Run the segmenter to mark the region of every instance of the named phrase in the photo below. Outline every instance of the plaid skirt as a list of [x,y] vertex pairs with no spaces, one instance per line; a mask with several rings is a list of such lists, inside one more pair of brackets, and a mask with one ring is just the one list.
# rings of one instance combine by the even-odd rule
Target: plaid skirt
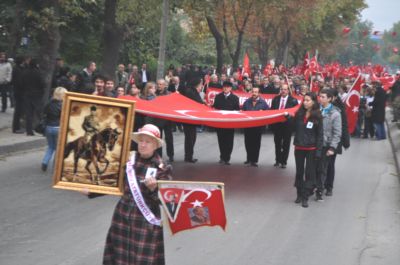
[[165,264],[164,255],[163,228],[161,227],[153,225],[147,222],[140,211],[133,202],[128,203],[122,199],[118,203],[115,210],[110,228],[107,236],[103,259],[103,264],[108,265],[148,265],[152,264],[157,265],[161,265]]

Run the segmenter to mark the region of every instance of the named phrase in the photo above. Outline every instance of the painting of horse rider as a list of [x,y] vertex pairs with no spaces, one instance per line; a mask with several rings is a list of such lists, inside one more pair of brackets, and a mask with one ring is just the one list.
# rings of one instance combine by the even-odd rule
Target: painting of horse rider
[[[57,177],[59,182],[85,185],[90,191],[97,192],[99,188],[116,188],[121,187],[123,179],[122,174],[124,162],[129,148],[130,140],[129,136],[132,129],[133,113],[133,107],[131,102],[127,103],[132,107],[120,106],[114,102],[110,105],[110,98],[104,99],[97,96],[90,96],[84,95],[84,97],[94,97],[96,101],[86,102],[88,101],[70,100],[66,107],[68,114],[62,121],[61,128],[65,134],[64,140],[61,144],[63,150],[57,150],[57,161],[61,168],[58,173],[56,168]],[[112,99],[112,101],[119,101],[119,99]],[[74,189],[81,186],[77,185]]]

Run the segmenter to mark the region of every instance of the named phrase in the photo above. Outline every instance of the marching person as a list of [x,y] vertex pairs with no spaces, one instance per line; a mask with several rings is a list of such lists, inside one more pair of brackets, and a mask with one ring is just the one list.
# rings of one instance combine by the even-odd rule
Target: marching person
[[384,122],[385,122],[385,116],[386,98],[386,94],[380,82],[378,81],[374,81],[373,83],[372,81],[373,88],[375,92],[374,99],[370,105],[372,108],[371,119],[373,123],[373,125],[375,129],[375,135],[377,140],[382,140],[386,139],[386,134]]
[[53,97],[49,103],[45,106],[44,111],[45,122],[46,126],[45,130],[45,134],[47,141],[48,146],[44,157],[42,161],[41,167],[42,171],[46,171],[49,163],[57,147],[57,143],[60,125],[60,120],[62,107],[62,103],[64,95],[67,90],[62,87],[56,87],[53,93]]
[[320,101],[320,107],[323,119],[323,146],[322,150],[321,157],[317,166],[317,178],[316,185],[317,183],[316,200],[319,201],[323,201],[322,194],[324,189],[324,185],[327,177],[328,165],[330,164],[334,154],[337,153],[337,149],[339,144],[341,140],[342,130],[342,123],[341,118],[340,109],[336,107],[332,104],[333,98],[333,92],[329,89],[324,89],[320,91],[319,99]]
[[[286,120],[286,121],[270,125],[274,135],[275,151],[275,162],[274,166],[277,167],[286,168],[287,162],[288,157],[290,149],[290,145],[292,134],[293,127],[291,119]],[[289,94],[289,89],[287,84],[283,84],[280,90],[280,95],[273,98],[271,105],[271,109],[286,109],[291,108],[298,105],[298,101]]]
[[294,139],[296,170],[295,185],[297,192],[297,197],[294,203],[302,203],[302,207],[307,208],[308,206],[308,196],[311,194],[316,182],[316,159],[321,156],[323,141],[323,127],[322,118],[316,94],[313,92],[307,92],[304,97],[303,103],[297,112],[294,119],[295,133]]
[[[193,158],[194,146],[196,141],[197,135],[196,125],[190,124],[183,124],[183,128],[185,137],[184,146],[185,153],[184,157],[184,161],[191,163],[196,163],[197,159]],[[202,88],[203,83],[201,78],[194,78],[189,84],[185,94],[183,95],[199,103],[204,104],[204,103],[200,95]]]
[[162,159],[155,150],[162,146],[162,142],[159,129],[154,125],[150,124],[146,124],[137,132],[133,133],[132,138],[138,145],[138,151],[127,164],[126,179],[124,187],[124,192],[115,209],[110,228],[108,232],[103,259],[103,265],[144,264],[148,264],[161,265],[165,264],[164,252],[163,231],[160,218],[160,202],[158,198],[157,180],[167,180],[171,179],[171,168],[166,166]]
[[[218,142],[220,153],[220,158],[219,163],[221,164],[230,165],[230,161],[231,155],[233,149],[234,133],[234,129],[220,128],[215,129],[217,132]],[[223,92],[219,93],[215,98],[213,106],[215,109],[222,110],[228,110],[230,111],[239,110],[239,98],[231,92],[233,85],[230,81],[225,81],[223,84]]]
[[[259,156],[261,140],[262,133],[264,126],[259,126],[257,127],[245,128],[244,131],[245,146],[247,155],[247,160],[243,163],[255,167],[257,167]],[[260,98],[259,93],[260,95],[260,88],[256,87],[252,87],[252,96],[245,101],[242,109],[245,111],[258,111],[265,110],[269,109],[269,108],[264,99]]]
[[336,152],[331,157],[330,162],[327,169],[327,176],[324,185],[326,191],[325,196],[332,196],[333,194],[332,189],[333,191],[333,185],[335,177],[335,163],[337,154],[342,154],[343,148],[348,149],[350,146],[350,136],[348,128],[348,121],[346,111],[346,107],[341,99],[338,94],[338,90],[331,90],[334,96],[332,104],[337,107],[340,111],[341,117],[341,139],[338,145]]

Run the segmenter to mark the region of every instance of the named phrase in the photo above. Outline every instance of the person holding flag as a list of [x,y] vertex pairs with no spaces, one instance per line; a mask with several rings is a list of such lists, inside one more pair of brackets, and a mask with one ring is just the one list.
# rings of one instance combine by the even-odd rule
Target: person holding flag
[[[284,122],[275,123],[270,126],[272,131],[274,135],[275,151],[275,162],[274,166],[277,167],[286,168],[289,153],[292,134],[293,126],[291,119],[289,119]],[[286,109],[294,107],[298,105],[298,101],[293,97],[289,94],[289,88],[287,84],[283,84],[280,90],[280,94],[273,98],[271,105],[271,109],[279,110],[282,109]]]
[[154,264],[161,265],[165,264],[164,252],[163,231],[160,218],[160,202],[158,197],[157,180],[167,180],[171,179],[171,168],[164,163],[162,159],[156,151],[162,145],[162,141],[158,127],[151,124],[145,124],[139,131],[132,134],[132,138],[138,145],[138,150],[136,154],[132,155],[126,166],[126,176],[124,187],[124,193],[116,206],[109,231],[107,236],[103,259],[103,265],[146,264]]
[[294,185],[297,191],[297,197],[294,203],[302,203],[302,207],[307,208],[308,206],[308,198],[314,188],[316,180],[316,160],[320,158],[323,144],[323,129],[322,116],[319,107],[317,96],[314,92],[307,92],[304,97],[303,104],[296,113],[294,120],[295,128],[294,144],[295,148],[296,176]]
[[[219,163],[221,164],[230,165],[229,160],[230,162],[231,154],[233,149],[234,137],[234,129],[226,128],[217,128],[216,130],[217,132],[218,142],[220,153],[220,158]],[[239,98],[231,92],[233,85],[230,81],[225,81],[223,84],[223,92],[219,93],[215,98],[214,102],[213,107],[218,110],[225,110],[232,111],[240,109],[239,104]]]

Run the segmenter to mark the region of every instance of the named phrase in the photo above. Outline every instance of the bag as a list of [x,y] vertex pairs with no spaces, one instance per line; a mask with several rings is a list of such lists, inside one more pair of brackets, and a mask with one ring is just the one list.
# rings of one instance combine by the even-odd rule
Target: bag
[[45,131],[46,127],[45,120],[46,119],[42,118],[39,123],[38,123],[34,129],[35,132],[43,135],[43,136],[45,135]]

